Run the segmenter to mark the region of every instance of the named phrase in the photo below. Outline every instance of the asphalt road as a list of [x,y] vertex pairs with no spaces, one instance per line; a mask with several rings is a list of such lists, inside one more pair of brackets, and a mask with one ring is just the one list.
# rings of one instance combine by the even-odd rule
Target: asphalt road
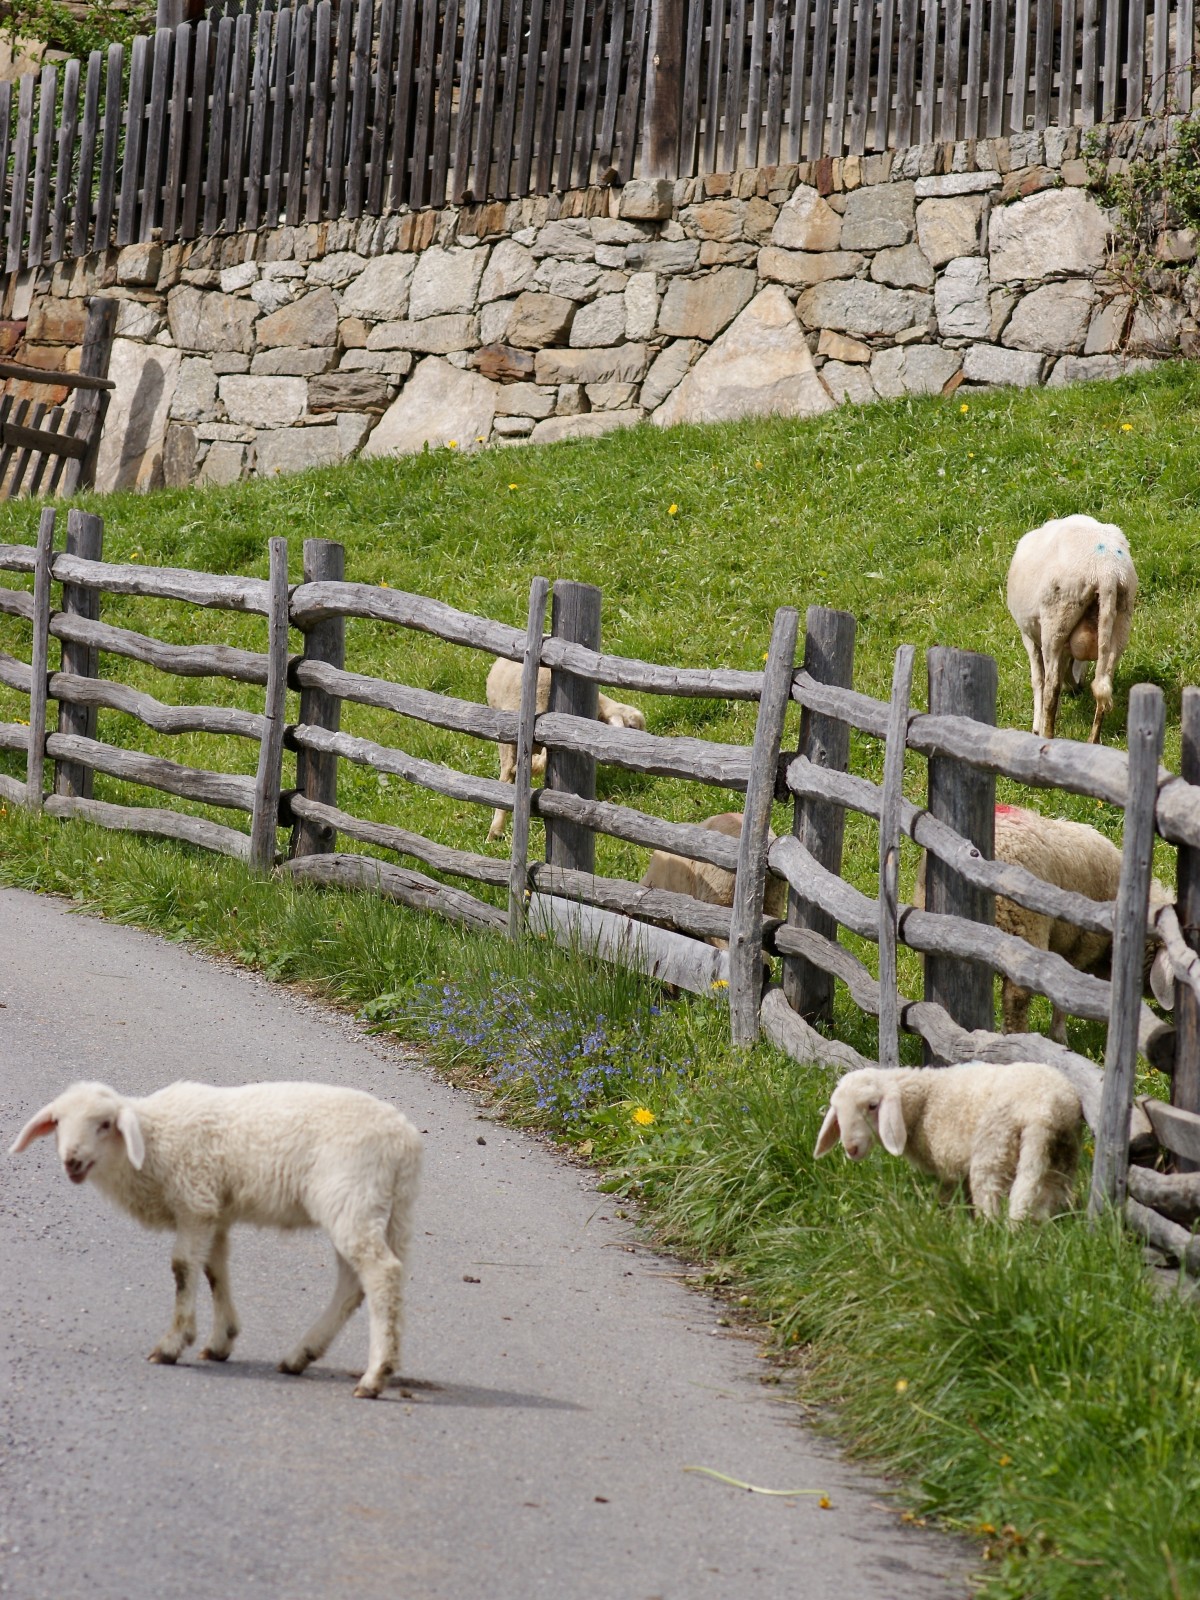
[[[48,1139],[0,1165],[0,1594],[20,1600],[376,1600],[775,1600],[962,1600],[972,1549],[901,1523],[883,1485],[845,1463],[763,1379],[755,1341],[717,1326],[719,1305],[683,1284],[681,1265],[650,1253],[589,1176],[531,1138],[499,1127],[410,1056],[360,1032],[346,1018],[142,933],[71,914],[60,902],[0,890],[0,1134],[5,1148],[30,1114],[74,1079],[96,1077],[139,1095],[184,1075],[223,1084],[288,1077],[357,1085],[396,1102],[428,1136],[407,1307],[404,1384],[373,1404],[350,1397],[367,1338],[360,1311],[323,1362],[300,1379],[279,1376],[274,1365],[325,1301],[332,1282],[332,1254],[323,1236],[234,1231],[231,1274],[244,1332],[228,1364],[149,1365],[144,1356],[170,1320],[169,1238],[143,1231],[90,1188],[69,1184]],[[830,1499],[755,1495],[683,1469],[699,1465],[767,1488],[822,1491]]]

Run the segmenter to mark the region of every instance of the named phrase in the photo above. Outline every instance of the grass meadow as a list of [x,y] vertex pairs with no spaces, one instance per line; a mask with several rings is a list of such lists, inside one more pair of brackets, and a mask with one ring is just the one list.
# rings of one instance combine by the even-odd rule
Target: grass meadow
[[[0,820],[0,881],[66,896],[82,908],[161,931],[316,991],[424,1047],[441,1070],[473,1084],[511,1118],[546,1129],[603,1168],[607,1185],[634,1203],[658,1238],[703,1264],[739,1314],[757,1318],[778,1361],[763,1369],[853,1452],[900,1475],[908,1517],[935,1518],[976,1538],[986,1596],[1177,1600],[1200,1593],[1200,1324],[1188,1301],[1152,1290],[1138,1244],[1113,1224],[1091,1229],[1079,1214],[1015,1235],[939,1202],[929,1183],[878,1153],[860,1168],[810,1156],[832,1079],[765,1046],[734,1054],[718,1000],[668,1001],[654,985],[537,942],[516,947],[366,898],[250,878],[241,866],[177,846],[29,816],[10,806]],[[778,604],[841,606],[858,616],[856,687],[886,698],[897,645],[960,645],[997,656],[1001,724],[1029,725],[1027,660],[1003,601],[1006,567],[1018,535],[1048,517],[1083,510],[1121,525],[1130,539],[1142,590],[1106,742],[1121,743],[1129,686],[1157,682],[1167,699],[1166,765],[1178,771],[1181,688],[1200,681],[1200,370],[1182,363],[1112,384],[893,403],[814,419],[660,431],[650,426],[580,444],[483,452],[448,450],[227,488],[80,501],[106,517],[106,558],[266,575],[266,539],[286,532],[298,582],[303,537],[342,539],[348,578],[415,591],[521,626],[534,574],[601,585],[606,649],[680,665],[759,666]],[[347,625],[347,667],[482,700],[487,657],[355,620]],[[481,851],[489,814],[341,763],[340,805]],[[181,642],[218,639],[262,648],[262,621],[157,602],[105,598],[103,619]],[[492,776],[494,749],[365,708],[345,706],[344,728]],[[754,707],[637,696],[654,731],[749,743]],[[101,712],[101,736],[196,764],[253,772],[255,750],[203,735],[165,739],[116,714]],[[685,821],[729,803],[705,785],[606,771],[598,792]],[[162,676],[122,661],[121,679],[162,697],[260,704],[261,690]],[[1002,782],[1001,798],[1033,802],[1120,835],[1120,814],[1082,797],[1034,795]],[[845,875],[874,891],[875,827],[850,820]],[[598,870],[637,877],[647,852],[601,839]],[[36,507],[0,505],[0,542],[33,541]],[[875,1029],[838,996],[837,1034],[873,1054]],[[1063,703],[1059,734],[1085,738],[1092,715],[1089,695]],[[882,746],[855,737],[853,770],[881,777]],[[28,660],[26,625],[0,617],[0,648]],[[1072,1023],[1072,1044],[1099,1057],[1103,1028]],[[28,701],[0,688],[0,722],[28,715]],[[98,775],[98,798],[147,798]],[[910,758],[906,789],[921,799],[923,764]],[[901,985],[915,995],[920,974],[910,958]],[[903,859],[902,892],[916,872],[913,851]]]

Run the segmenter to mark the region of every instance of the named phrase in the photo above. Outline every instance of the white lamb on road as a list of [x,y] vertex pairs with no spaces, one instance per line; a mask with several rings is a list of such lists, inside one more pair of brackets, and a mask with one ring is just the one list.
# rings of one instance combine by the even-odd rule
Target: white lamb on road
[[1138,585],[1128,541],[1120,528],[1081,514],[1052,520],[1022,536],[1010,564],[1007,587],[1008,608],[1018,626],[1029,658],[1033,696],[1033,733],[1052,738],[1068,659],[1096,661],[1092,690],[1096,708],[1088,742],[1098,742],[1103,718],[1112,706],[1113,674],[1129,639]]
[[919,1170],[937,1177],[947,1186],[965,1180],[974,1205],[985,1217],[996,1218],[1007,1195],[1009,1221],[1041,1220],[1070,1207],[1083,1111],[1077,1093],[1060,1072],[1040,1063],[991,1064],[972,1062],[944,1068],[863,1068],[846,1073],[835,1086],[814,1154],[821,1158],[840,1141],[851,1160],[863,1159],[878,1139],[890,1154],[903,1156]]
[[148,1359],[173,1365],[196,1337],[195,1297],[201,1269],[213,1290],[213,1334],[201,1358],[226,1361],[239,1331],[228,1275],[228,1231],[235,1222],[288,1229],[322,1227],[338,1253],[338,1277],[330,1304],[279,1368],[296,1375],[324,1353],[366,1295],[370,1322],[369,1360],[355,1397],[376,1398],[399,1363],[404,1266],[421,1155],[421,1136],[401,1112],[362,1091],[308,1083],[263,1083],[229,1089],[181,1081],[144,1098],[127,1098],[103,1083],[76,1083],[33,1116],[10,1147],[17,1154],[39,1137],[56,1135],[58,1153],[73,1184],[91,1178],[108,1197],[149,1228],[174,1230],[175,1309],[171,1325]]

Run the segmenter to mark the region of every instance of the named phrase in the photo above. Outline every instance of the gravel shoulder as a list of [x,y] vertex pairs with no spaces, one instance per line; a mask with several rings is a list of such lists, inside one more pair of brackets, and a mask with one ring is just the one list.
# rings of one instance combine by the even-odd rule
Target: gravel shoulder
[[[138,931],[72,914],[60,901],[0,889],[0,1091],[5,1147],[31,1113],[75,1079],[97,1077],[138,1095],[185,1076],[225,1084],[286,1077],[355,1085],[397,1103],[427,1135],[408,1296],[402,1384],[374,1404],[351,1400],[352,1376],[366,1353],[365,1313],[358,1313],[324,1361],[299,1380],[278,1375],[274,1364],[326,1301],[333,1255],[323,1235],[234,1231],[231,1274],[244,1332],[227,1365],[152,1366],[143,1358],[170,1319],[170,1244],[66,1180],[49,1139],[0,1162],[0,1391],[0,1594],[20,1600],[145,1600],[309,1600],[536,1600],[756,1600],[802,1596],[860,1600],[962,1600],[975,1551],[965,1543],[901,1524],[882,1484],[844,1461],[763,1378],[756,1342],[718,1325],[719,1305],[683,1284],[680,1264],[650,1252],[589,1175],[530,1137],[487,1120],[471,1096],[445,1085],[414,1056],[369,1036],[340,1014]],[[683,1469],[699,1465],[762,1486],[818,1493],[757,1496]]]

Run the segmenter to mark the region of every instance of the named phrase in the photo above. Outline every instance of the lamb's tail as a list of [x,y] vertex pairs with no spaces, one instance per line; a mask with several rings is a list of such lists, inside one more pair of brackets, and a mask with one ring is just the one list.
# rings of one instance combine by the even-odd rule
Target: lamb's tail
[[1111,707],[1113,690],[1112,675],[1127,638],[1129,615],[1132,609],[1131,565],[1127,561],[1114,558],[1103,562],[1097,575],[1096,671],[1093,681],[1093,694],[1099,707],[1105,712]]
[[1027,1124],[1022,1130],[1016,1171],[1009,1199],[1009,1220],[1014,1223],[1026,1219],[1040,1221],[1071,1208],[1074,1174],[1077,1158],[1077,1141],[1052,1124],[1039,1121]]

